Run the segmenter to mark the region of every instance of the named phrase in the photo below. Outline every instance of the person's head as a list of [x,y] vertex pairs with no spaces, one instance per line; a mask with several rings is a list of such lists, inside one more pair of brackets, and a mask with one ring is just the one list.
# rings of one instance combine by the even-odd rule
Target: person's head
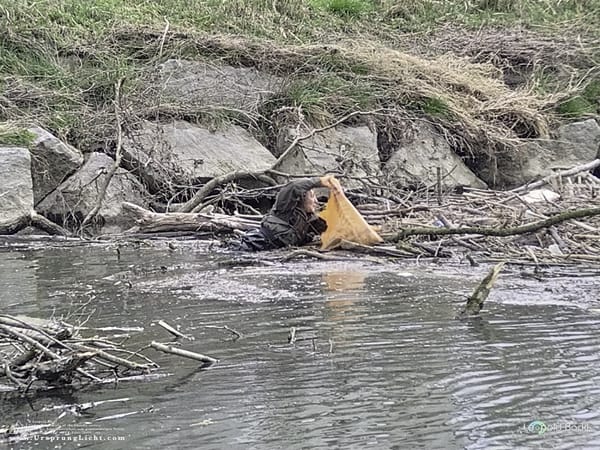
[[310,214],[310,213],[314,213],[317,211],[318,205],[318,201],[316,196],[313,190],[311,189],[305,193],[303,201],[303,207],[304,211]]

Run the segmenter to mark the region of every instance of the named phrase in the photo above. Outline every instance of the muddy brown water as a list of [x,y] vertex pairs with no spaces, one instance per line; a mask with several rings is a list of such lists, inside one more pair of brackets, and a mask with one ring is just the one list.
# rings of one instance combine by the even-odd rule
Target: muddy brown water
[[[75,315],[84,302],[89,327],[143,327],[143,332],[133,333],[127,344],[134,349],[152,340],[168,342],[171,337],[154,323],[161,318],[197,339],[184,347],[220,359],[210,370],[199,370],[195,362],[149,351],[148,355],[161,365],[158,379],[70,391],[63,389],[22,398],[14,394],[0,394],[0,428],[11,424],[32,425],[54,421],[59,430],[49,434],[33,433],[25,440],[1,445],[18,448],[166,449],[392,448],[403,449],[600,448],[600,276],[588,269],[554,269],[544,281],[521,276],[532,268],[509,266],[501,275],[480,319],[457,321],[454,316],[467,295],[491,266],[470,268],[467,263],[392,261],[379,264],[356,257],[343,261],[281,261],[271,255],[267,264],[254,264],[245,257],[211,249],[199,242],[176,242],[173,250],[164,241],[122,244],[119,259],[114,244],[74,245],[44,243],[30,249],[6,244],[0,251],[0,309],[5,313],[41,317]],[[68,412],[59,418],[61,406],[118,399],[96,406],[83,416]],[[286,343],[290,327],[298,329],[295,345]],[[223,325],[238,330],[244,337],[234,341]]]

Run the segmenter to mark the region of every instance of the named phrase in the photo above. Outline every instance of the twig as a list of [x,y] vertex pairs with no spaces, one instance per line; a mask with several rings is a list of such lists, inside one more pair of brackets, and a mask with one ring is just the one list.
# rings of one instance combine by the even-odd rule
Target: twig
[[140,364],[112,355],[100,349],[90,347],[76,343],[72,343],[71,346],[79,350],[90,352],[94,352],[96,354],[95,358],[103,359],[112,363],[126,367],[133,370],[140,369],[145,369],[149,367],[146,365]]
[[339,119],[333,123],[324,127],[314,129],[306,135],[301,136],[297,136],[278,158],[274,164],[272,165],[272,169],[275,170],[294,148],[299,142],[308,139],[312,137],[316,134],[327,130],[333,128],[345,122],[351,118],[356,116],[363,115],[371,115],[379,112],[383,110],[382,108],[374,110],[365,112],[361,111],[355,111]]
[[227,331],[228,331],[234,335],[233,341],[234,339],[234,341],[242,337],[242,334],[235,330],[225,325],[226,326],[217,326],[207,325],[204,327],[208,328],[219,329],[223,329]]
[[296,340],[296,329],[295,327],[291,327],[289,331],[288,338],[288,343],[290,344],[294,344]]
[[19,388],[23,388],[27,385],[16,378],[15,378],[10,369],[9,365],[7,361],[5,361],[3,367],[4,373],[8,379],[18,386]]
[[165,18],[166,25],[160,41],[159,49],[158,54],[158,59],[162,58],[163,49],[166,38],[169,28],[170,24],[168,20]]
[[168,346],[154,341],[150,345],[154,349],[162,352],[179,356],[203,362],[203,363],[212,365],[218,362],[218,360],[208,356],[182,349],[176,348],[172,346]]
[[301,256],[311,257],[316,259],[334,261],[344,260],[347,259],[329,255],[326,255],[318,252],[305,249],[295,249],[288,254],[283,256],[281,260],[285,262]]
[[170,333],[177,337],[185,339],[192,341],[194,340],[194,337],[186,335],[178,331],[162,320],[160,320],[156,323]]
[[117,128],[117,140],[115,154],[115,160],[110,170],[107,174],[99,191],[99,193],[95,207],[87,214],[82,223],[80,228],[82,232],[85,227],[98,213],[101,207],[105,197],[107,189],[118,168],[120,167],[122,154],[122,127],[120,111],[121,107],[121,89],[124,79],[119,79],[115,85],[115,98],[114,102]]
[[25,342],[31,345],[51,359],[56,360],[62,360],[61,356],[53,352],[43,345],[34,339],[6,325],[0,324],[0,329],[20,340]]

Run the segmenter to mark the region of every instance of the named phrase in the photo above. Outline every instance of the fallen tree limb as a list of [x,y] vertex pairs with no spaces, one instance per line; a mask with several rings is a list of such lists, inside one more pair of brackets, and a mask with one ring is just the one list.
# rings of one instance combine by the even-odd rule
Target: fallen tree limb
[[13,234],[26,227],[30,222],[30,217],[24,215],[12,220],[0,220],[0,234]]
[[235,229],[245,231],[260,227],[260,222],[240,217],[220,214],[184,213],[180,212],[162,213],[158,213],[150,211],[128,202],[122,202],[123,211],[133,217],[137,225],[137,229],[129,231],[134,232],[143,232],[147,233],[169,231],[195,231],[228,232]]
[[52,235],[72,236],[72,233],[55,223],[51,221],[45,217],[39,214],[34,211],[31,215],[31,219],[30,220],[32,225]]
[[95,358],[104,360],[115,365],[120,365],[133,370],[140,369],[146,369],[150,366],[146,364],[141,364],[128,360],[118,357],[107,352],[97,348],[91,347],[77,343],[71,343],[70,345],[74,348],[83,352],[95,352]]
[[540,221],[525,225],[515,227],[503,228],[486,228],[474,227],[452,228],[438,228],[430,227],[408,228],[396,233],[386,236],[382,236],[386,242],[396,242],[409,236],[426,235],[438,236],[445,235],[456,235],[475,234],[479,235],[503,237],[516,235],[534,232],[568,220],[600,215],[600,207],[595,208],[587,208],[564,212]]
[[[0,324],[14,328],[21,328],[29,331],[23,334],[25,334],[43,345],[50,345],[54,344],[65,348],[71,350],[68,346],[61,341],[72,336],[72,331],[67,327],[60,329],[54,329],[55,336],[49,333],[41,327],[23,320],[18,317],[7,315],[0,315]],[[53,323],[48,322],[49,325]]]
[[0,234],[13,234],[31,225],[36,227],[52,235],[72,236],[72,233],[41,215],[34,211],[28,216],[26,215],[12,221],[4,221],[0,222]]
[[246,178],[258,178],[264,176],[266,172],[264,171],[235,171],[213,178],[208,182],[196,193],[192,199],[182,205],[177,211],[184,213],[191,213],[196,207],[200,205],[205,198],[216,188],[221,185],[237,179]]

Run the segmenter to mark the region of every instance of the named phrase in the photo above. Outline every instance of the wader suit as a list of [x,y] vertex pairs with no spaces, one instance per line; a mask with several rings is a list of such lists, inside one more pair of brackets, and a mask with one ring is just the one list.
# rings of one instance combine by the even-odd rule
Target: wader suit
[[241,248],[245,250],[266,250],[289,246],[299,246],[311,242],[315,236],[319,235],[325,231],[327,227],[326,222],[313,213],[307,213],[304,209],[304,198],[307,192],[316,187],[323,187],[320,178],[307,178],[289,182],[280,191],[271,210],[263,219],[259,229],[248,232],[242,237]]

